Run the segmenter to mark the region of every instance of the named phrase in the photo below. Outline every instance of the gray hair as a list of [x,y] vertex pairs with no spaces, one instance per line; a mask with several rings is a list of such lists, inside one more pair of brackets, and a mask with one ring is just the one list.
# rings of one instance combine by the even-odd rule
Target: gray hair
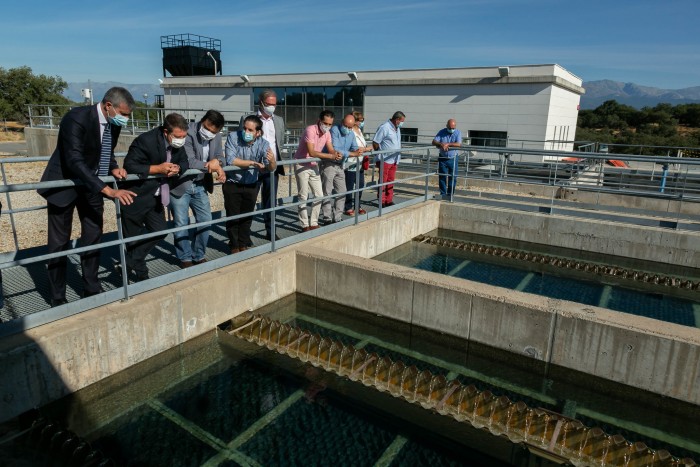
[[405,118],[405,114],[401,111],[396,111],[393,115],[391,119],[392,120],[400,119],[401,118]]
[[106,104],[108,102],[112,103],[113,107],[118,107],[122,104],[126,104],[130,111],[134,108],[135,104],[134,98],[128,90],[122,87],[111,87],[105,94],[102,100],[102,104]]
[[258,100],[260,102],[264,102],[267,98],[272,96],[277,97],[278,97],[275,91],[271,89],[265,89],[259,93]]

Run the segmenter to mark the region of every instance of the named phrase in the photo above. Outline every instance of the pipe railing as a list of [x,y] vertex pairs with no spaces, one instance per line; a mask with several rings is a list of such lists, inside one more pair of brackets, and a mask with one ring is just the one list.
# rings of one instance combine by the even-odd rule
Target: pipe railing
[[[120,222],[121,212],[119,202],[114,199],[116,213],[117,239],[103,242],[96,245],[84,246],[58,252],[0,262],[0,271],[17,266],[25,266],[53,259],[116,246],[120,249],[119,262],[121,268],[122,286],[121,296],[117,297],[113,294],[108,294],[114,299],[128,300],[132,294],[132,289],[143,289],[135,284],[129,284],[124,245],[129,243],[159,237],[184,230],[195,229],[223,223],[228,221],[270,213],[272,220],[271,240],[268,249],[262,250],[273,252],[277,250],[276,231],[276,213],[280,210],[313,204],[353,194],[357,200],[365,190],[374,190],[390,183],[399,184],[418,179],[427,178],[435,173],[429,172],[430,148],[423,148],[419,151],[426,151],[428,161],[426,173],[404,179],[355,189],[303,201],[289,202],[277,206],[275,194],[275,178],[271,177],[270,189],[271,199],[275,200],[275,205],[269,208],[231,216],[222,216],[218,219],[181,226],[125,238],[122,231]],[[14,184],[0,186],[0,193],[16,193],[43,188],[53,188],[77,186],[83,185],[80,180],[60,180],[56,181]],[[74,301],[46,311],[47,320],[33,319],[34,325],[39,325],[84,311],[88,308],[76,306]],[[186,270],[179,271],[171,281],[164,279],[156,281],[155,285],[160,286],[199,273],[202,265],[198,265],[188,274]],[[110,176],[99,178],[117,189],[122,182],[129,182],[147,179],[136,175],[128,175],[124,180],[118,180]],[[0,323],[0,336],[26,329],[26,327],[10,326],[6,323]],[[0,168],[6,163],[34,161],[43,161],[49,158],[11,158],[0,162]],[[46,209],[44,205],[1,213],[12,215],[18,212]],[[301,161],[292,159],[277,162],[280,166],[293,166]],[[402,150],[402,157],[410,160],[413,156],[409,153],[418,149]],[[228,165],[223,171],[228,172],[248,170]],[[111,300],[95,301],[95,297],[91,297],[91,304],[95,306],[107,303]],[[200,170],[190,169],[182,174],[184,176],[202,173]],[[236,262],[236,257],[222,263],[218,261],[219,267]],[[313,162],[320,163],[321,159],[311,158],[302,160],[304,163]],[[380,151],[367,154],[373,157],[383,153],[396,151]],[[352,224],[359,223],[358,208],[356,211]],[[422,199],[428,200],[428,182]],[[155,278],[160,279],[171,274],[166,274]],[[163,177],[150,175],[149,179]],[[358,172],[361,164],[355,164]],[[380,209],[379,216],[381,216],[381,202],[379,202]],[[380,161],[380,171],[384,163]],[[298,242],[308,237],[304,236]],[[34,314],[46,313],[41,311]]]
[[[605,154],[590,152],[547,151],[497,147],[465,146],[459,148],[458,169],[466,169],[464,175],[458,173],[457,180],[464,180],[464,188],[469,189],[468,181],[488,179],[499,183],[512,182],[553,186],[639,196],[656,197],[684,201],[700,201],[696,184],[700,187],[700,160],[687,158]],[[128,299],[134,290],[138,292],[148,289],[138,284],[129,284],[123,244],[191,229],[205,227],[251,216],[269,213],[272,219],[271,242],[262,250],[256,248],[256,254],[278,250],[279,244],[275,235],[277,214],[280,209],[296,208],[350,195],[355,198],[355,213],[350,223],[359,224],[359,201],[363,192],[374,189],[379,197],[381,189],[388,184],[407,185],[423,179],[423,186],[413,185],[416,191],[422,192],[423,201],[430,199],[430,177],[438,174],[431,164],[437,162],[436,147],[424,146],[401,149],[402,159],[407,162],[400,167],[403,177],[383,184],[384,161],[379,163],[378,179],[374,181],[375,171],[372,167],[372,181],[363,187],[304,201],[293,200],[292,180],[294,170],[287,170],[289,200],[283,198],[283,206],[277,206],[275,177],[271,177],[270,196],[276,202],[272,207],[234,216],[223,216],[215,220],[191,224],[133,237],[124,238],[120,223],[120,204],[115,201],[117,238],[97,245],[76,248],[60,252],[1,262],[0,270],[16,266],[24,266],[64,256],[115,246],[120,248],[119,262],[122,268],[122,289],[119,297],[112,291],[106,293],[112,300]],[[46,205],[13,209],[9,194],[42,188],[54,188],[81,185],[79,180],[60,180],[58,181],[13,184],[0,186],[0,193],[5,193],[8,209],[1,214],[10,216],[16,252],[19,248],[14,219],[15,214],[36,210],[46,209]],[[649,186],[639,183],[619,181],[615,178],[630,175],[646,177],[647,173],[621,168],[608,168],[609,173],[603,174],[605,160],[618,157],[627,161],[670,166],[665,176],[654,174],[652,182],[657,184],[656,192],[644,191]],[[202,272],[202,264],[190,272],[184,270],[156,277],[155,287]],[[18,157],[0,160],[0,168],[6,184],[5,164],[48,161],[48,157]],[[50,314],[61,317],[83,311],[86,307],[70,306],[63,312]],[[117,188],[122,181],[110,177],[102,177],[103,181]],[[300,161],[288,158],[277,163],[291,168]],[[525,162],[526,157],[550,158],[551,162]],[[235,257],[225,261],[220,257],[215,266],[219,267],[238,261]],[[303,234],[297,239],[284,239],[283,246],[312,236]],[[370,217],[383,214],[384,208],[379,198],[377,212]],[[135,175],[128,175],[124,181],[129,182],[143,179]],[[202,172],[191,168],[182,175],[194,175]],[[230,166],[223,169],[227,172],[245,170]],[[374,158],[383,152],[374,151],[365,154]],[[321,159],[304,159],[303,162],[321,162]],[[357,163],[354,168],[358,173],[362,164]],[[448,199],[454,202],[454,191]],[[4,332],[0,323],[0,336]],[[554,203],[554,192],[550,204]],[[160,279],[169,276],[173,279]],[[663,193],[658,187],[663,186]]]

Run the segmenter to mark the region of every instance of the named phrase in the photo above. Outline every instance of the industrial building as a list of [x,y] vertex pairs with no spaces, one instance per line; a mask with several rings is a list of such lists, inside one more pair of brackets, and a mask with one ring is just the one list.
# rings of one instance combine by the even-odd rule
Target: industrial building
[[315,122],[321,109],[330,108],[340,115],[352,110],[361,110],[366,115],[365,131],[371,133],[398,109],[408,115],[401,134],[406,142],[424,142],[443,127],[448,118],[455,118],[464,137],[473,145],[496,146],[514,146],[532,149],[573,150],[580,97],[584,92],[580,78],[556,64],[401,70],[388,70],[252,75],[166,76],[162,81],[165,109],[188,110],[186,117],[195,120],[209,108],[221,110],[230,122],[237,122],[241,115],[253,110],[259,90],[272,87],[278,94],[277,114],[284,117],[288,128],[293,131]]

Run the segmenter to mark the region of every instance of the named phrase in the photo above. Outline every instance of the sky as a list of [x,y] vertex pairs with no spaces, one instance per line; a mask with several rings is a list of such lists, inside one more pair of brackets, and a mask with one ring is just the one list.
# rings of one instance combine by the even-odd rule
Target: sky
[[607,79],[669,89],[700,86],[700,35],[696,24],[700,14],[700,0],[591,0],[583,3],[560,0],[459,0],[436,2],[410,0],[387,2],[379,0],[336,1],[258,0],[249,2],[137,1],[128,0],[104,2],[88,1],[34,0],[29,3],[4,2],[0,13],[0,68],[30,66],[35,73],[61,77],[68,82],[111,81],[133,84],[156,84],[163,75],[160,35],[192,33],[222,40],[221,64],[225,75],[430,68],[495,66],[557,63],[585,81]]

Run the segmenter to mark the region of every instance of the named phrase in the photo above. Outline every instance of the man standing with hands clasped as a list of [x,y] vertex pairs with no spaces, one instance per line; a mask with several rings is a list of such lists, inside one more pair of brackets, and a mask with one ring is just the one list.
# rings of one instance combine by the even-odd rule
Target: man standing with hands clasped
[[432,142],[432,144],[440,149],[438,161],[439,182],[440,194],[443,196],[450,196],[454,193],[454,189],[456,184],[457,170],[458,152],[457,148],[461,147],[461,133],[456,127],[456,121],[453,119],[449,119],[445,128],[439,131]]
[[[83,184],[74,187],[39,189],[38,193],[47,200],[48,214],[48,253],[55,253],[68,249],[72,227],[73,213],[77,209],[81,225],[80,246],[97,245],[101,238],[103,226],[104,198],[117,199],[125,207],[134,201],[136,194],[128,190],[111,188],[98,177],[111,175],[118,179],[126,177],[127,171],[118,167],[114,154],[121,128],[125,126],[135,104],[132,95],[125,88],[113,87],[107,91],[101,102],[96,105],[72,108],[61,120],[57,145],[41,178],[41,182],[71,179],[79,179]],[[48,261],[48,272],[50,291],[50,303],[52,307],[66,304],[66,273],[67,257],[63,256]],[[97,249],[81,254],[81,265],[83,277],[83,298],[103,292],[97,277],[101,250]]]
[[[320,198],[323,194],[322,186],[318,164],[314,162],[303,162],[304,159],[315,158],[340,162],[343,156],[333,148],[330,131],[334,120],[334,113],[329,110],[322,110],[316,124],[308,126],[300,140],[297,150],[294,157],[298,161],[295,171],[298,193],[298,200],[302,202],[307,200],[310,190],[315,198]],[[298,214],[301,226],[303,232],[319,228],[318,221],[320,209],[320,202],[316,201],[312,203],[311,218],[309,219],[306,204],[299,204]]]
[[[276,161],[281,161],[281,150],[284,144],[285,130],[285,123],[283,118],[275,114],[275,110],[277,105],[277,96],[274,90],[270,89],[265,89],[258,95],[258,108],[257,112],[251,115],[257,115],[262,122],[262,136],[268,143]],[[276,205],[276,202],[280,175],[285,176],[285,170],[283,165],[277,165],[274,172],[264,171],[260,171],[262,209],[268,209]],[[263,217],[266,229],[266,239],[271,241],[271,212],[263,213]],[[245,115],[240,120],[239,128],[244,128]],[[270,196],[270,183],[274,181],[274,193]]]

